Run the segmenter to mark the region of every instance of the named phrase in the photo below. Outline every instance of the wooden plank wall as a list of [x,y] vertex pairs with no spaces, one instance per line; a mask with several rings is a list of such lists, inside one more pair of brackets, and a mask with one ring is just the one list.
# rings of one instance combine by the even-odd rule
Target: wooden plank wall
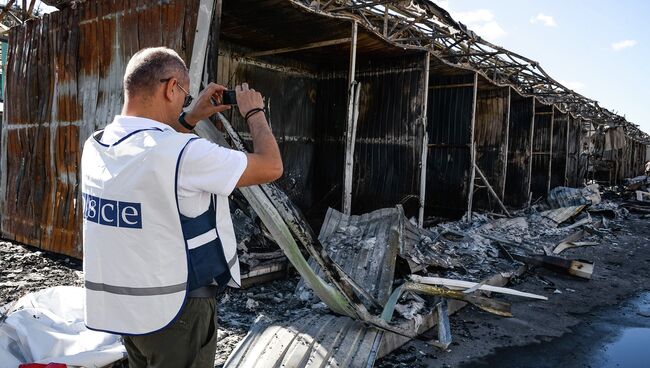
[[79,190],[79,163],[83,143],[90,133],[106,125],[122,109],[122,79],[125,66],[132,54],[145,47],[164,45],[173,48],[187,61],[191,53],[198,1],[174,0],[157,1],[145,0],[104,0],[79,3],[76,7],[44,15],[42,19],[29,21],[10,30],[5,111],[2,126],[0,204],[2,237],[48,250],[77,257],[81,256],[81,202]]
[[428,148],[426,187],[426,216],[435,215],[460,216],[466,212],[470,188],[471,149],[473,128],[473,117],[475,105],[475,74],[465,74],[449,76],[439,75],[432,70],[429,85],[427,124],[427,132],[429,137]]

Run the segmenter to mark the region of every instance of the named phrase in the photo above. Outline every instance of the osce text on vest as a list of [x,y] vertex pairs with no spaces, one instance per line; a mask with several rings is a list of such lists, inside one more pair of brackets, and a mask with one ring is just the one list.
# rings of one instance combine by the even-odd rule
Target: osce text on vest
[[83,219],[103,225],[126,228],[142,228],[141,203],[119,201],[106,199],[84,193],[82,193],[83,205]]

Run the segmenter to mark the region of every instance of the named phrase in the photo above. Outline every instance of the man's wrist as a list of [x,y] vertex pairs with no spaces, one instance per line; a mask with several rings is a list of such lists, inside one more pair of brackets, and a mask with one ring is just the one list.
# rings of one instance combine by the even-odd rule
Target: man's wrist
[[247,122],[250,124],[255,124],[262,123],[267,124],[264,112],[260,112],[252,115],[247,119]]
[[200,119],[197,118],[193,115],[191,109],[190,111],[186,111],[184,116],[186,123],[187,123],[192,126],[195,126],[198,122]]

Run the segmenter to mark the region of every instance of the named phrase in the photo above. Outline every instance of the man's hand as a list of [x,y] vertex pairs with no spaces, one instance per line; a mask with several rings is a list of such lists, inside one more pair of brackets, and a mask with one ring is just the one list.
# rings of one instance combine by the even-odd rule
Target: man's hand
[[231,105],[222,105],[224,104],[215,105],[212,101],[213,99],[221,104],[223,93],[227,88],[221,85],[210,83],[206,88],[201,91],[198,97],[187,112],[184,119],[191,125],[196,125],[199,121],[207,118],[219,112],[222,112],[231,108]]
[[238,108],[242,116],[245,117],[247,113],[253,109],[258,108],[264,108],[264,103],[261,94],[253,89],[249,89],[248,83],[242,83],[241,87],[240,85],[236,86],[235,89]]
[[[272,182],[282,176],[283,172],[283,167],[281,155],[276,141],[267,122],[263,112],[253,114],[248,120],[248,124],[253,142],[254,153],[247,153],[247,166],[237,184],[237,187],[241,187]],[[242,83],[241,87],[236,85],[235,89],[238,107],[242,117],[246,117],[247,113],[256,108],[264,108],[264,103],[261,94],[253,89],[249,89],[248,83]]]

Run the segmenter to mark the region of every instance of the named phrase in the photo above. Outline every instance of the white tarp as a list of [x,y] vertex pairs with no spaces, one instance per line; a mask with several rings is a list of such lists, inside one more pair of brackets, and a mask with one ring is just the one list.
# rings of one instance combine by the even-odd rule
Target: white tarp
[[88,330],[84,324],[84,289],[79,287],[59,286],[28,294],[21,298],[14,304],[10,303],[0,308],[0,313],[8,315],[5,321],[0,323],[0,368],[14,368],[23,363],[63,363],[70,366],[93,367],[101,367],[126,357],[126,351],[119,336],[106,333]]

